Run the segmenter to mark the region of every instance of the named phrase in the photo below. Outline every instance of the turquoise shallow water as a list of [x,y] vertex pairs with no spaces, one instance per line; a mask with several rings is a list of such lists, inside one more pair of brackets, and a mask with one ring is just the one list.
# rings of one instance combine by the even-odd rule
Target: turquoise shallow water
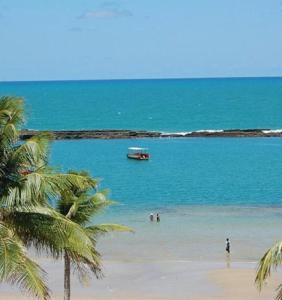
[[[94,176],[102,178],[101,188],[110,187],[112,191],[112,198],[120,201],[120,205],[113,207],[104,215],[99,216],[97,222],[118,222],[130,225],[136,230],[136,234],[123,234],[117,238],[114,234],[103,240],[100,246],[107,259],[142,260],[206,260],[225,261],[224,242],[226,237],[230,237],[232,242],[232,259],[239,261],[256,261],[266,248],[281,237],[282,215],[282,173],[282,138],[255,138],[207,139],[195,138],[197,139],[135,140],[100,140],[66,141],[55,142],[53,146],[52,162],[65,170],[72,168],[90,170]],[[152,159],[147,162],[133,161],[126,158],[127,147],[136,145],[149,147]],[[161,224],[148,222],[148,215],[152,212],[161,214]]]
[[[199,138],[195,139],[101,140],[65,141],[54,142],[52,149],[52,163],[64,169],[87,169],[95,176],[102,178],[101,188],[109,187],[112,191],[112,198],[121,203],[107,211],[106,215],[99,216],[97,221],[119,222],[132,226],[136,231],[135,235],[123,234],[117,239],[114,234],[103,240],[100,245],[107,259],[148,260],[225,260],[224,249],[225,237],[231,237],[232,260],[256,261],[265,248],[281,237],[282,215],[282,138],[256,138],[208,139]],[[42,129],[105,129],[109,128],[158,130],[163,131],[185,131],[207,129],[246,128],[282,128],[282,78],[248,78],[241,79],[154,80],[112,81],[36,82],[22,83],[0,83],[0,95],[7,94],[25,96],[28,115],[27,128]],[[147,162],[127,160],[126,151],[129,146],[149,146],[152,159]],[[148,215],[152,212],[161,214],[161,224],[148,223]]]
[[[263,205],[274,206],[282,204],[282,176],[281,172],[282,166],[282,138],[237,138],[225,139],[215,138],[209,139],[195,138],[193,139],[169,139],[161,140],[157,139],[137,140],[99,140],[65,141],[55,142],[53,148],[53,160],[55,165],[59,165],[65,169],[74,168],[90,170],[94,176],[103,178],[102,187],[110,187],[114,198],[121,201],[125,209],[145,209],[156,208],[165,209],[171,206],[188,204],[193,205],[250,205],[258,206]],[[148,161],[135,161],[126,159],[127,147],[136,146],[148,146],[152,159]]]
[[136,80],[102,81],[36,82],[0,83],[0,95],[8,94],[22,96],[26,98],[29,115],[26,127],[36,129],[139,129],[169,131],[185,131],[207,129],[255,128],[268,128],[277,129],[282,128],[282,78],[238,78],[236,79],[193,79],[171,80]]

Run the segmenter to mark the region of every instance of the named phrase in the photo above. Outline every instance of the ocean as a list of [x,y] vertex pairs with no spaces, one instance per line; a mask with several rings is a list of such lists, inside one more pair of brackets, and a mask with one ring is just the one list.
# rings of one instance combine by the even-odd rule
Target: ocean
[[[93,222],[110,222],[126,224],[134,228],[136,234],[125,234],[111,235],[100,243],[102,252],[107,259],[133,261],[184,260],[225,261],[224,251],[226,237],[231,238],[232,260],[255,262],[272,243],[281,238],[282,214],[282,138],[191,138],[185,139],[104,140],[58,141],[53,143],[52,152],[52,163],[64,171],[70,169],[89,170],[93,176],[101,179],[100,189],[111,188],[111,198],[120,203],[107,210],[106,214],[96,217]],[[127,148],[135,145],[149,147],[151,156],[150,161],[135,161],[126,159]],[[159,224],[149,222],[149,213],[160,213],[161,220]]]
[[146,80],[91,81],[22,82],[0,83],[0,94],[22,96],[26,98],[27,118],[26,128],[37,129],[137,129],[165,131],[173,132],[210,129],[232,129],[265,128],[278,129],[282,128],[282,78],[235,78],[233,79],[202,79]]
[[[52,142],[51,163],[64,171],[71,169],[88,170],[95,177],[101,178],[100,189],[110,188],[111,198],[119,202],[104,214],[97,216],[93,222],[113,222],[126,224],[135,229],[135,233],[112,234],[101,240],[99,247],[107,260],[146,261],[150,260],[197,261],[225,261],[225,240],[228,236],[231,240],[232,260],[257,262],[265,249],[282,236],[280,229],[282,225],[282,138],[191,138],[187,139],[96,140],[66,141]],[[108,81],[31,82],[0,83],[0,95],[13,95],[22,96],[26,99],[27,121],[23,127],[33,129],[138,129],[177,132],[197,130],[205,130],[265,128],[282,129],[282,78],[237,78],[231,79],[134,80]],[[133,161],[125,158],[129,146],[147,146],[152,158],[148,161]],[[150,223],[148,217],[151,212],[161,214],[161,223]]]

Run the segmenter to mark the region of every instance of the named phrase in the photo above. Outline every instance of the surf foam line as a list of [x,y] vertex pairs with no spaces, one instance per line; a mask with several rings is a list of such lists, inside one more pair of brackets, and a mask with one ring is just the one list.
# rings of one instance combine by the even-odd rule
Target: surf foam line
[[38,130],[30,130],[26,129],[21,131],[20,137],[24,140],[30,138],[35,135],[42,133],[50,134],[51,137],[58,140],[63,139],[127,139],[150,138],[178,138],[201,137],[282,137],[282,129],[218,129],[211,129],[191,131],[171,132],[145,131],[147,130],[118,130],[114,129],[110,130],[49,130],[42,131]]
[[274,129],[272,130],[262,130],[263,132],[267,134],[276,133],[282,133],[282,129]]

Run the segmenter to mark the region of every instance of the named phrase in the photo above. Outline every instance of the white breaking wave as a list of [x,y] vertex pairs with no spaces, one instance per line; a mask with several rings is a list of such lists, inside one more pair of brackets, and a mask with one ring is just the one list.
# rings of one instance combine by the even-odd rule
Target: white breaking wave
[[[194,133],[221,133],[229,130],[215,130],[207,129],[205,130],[188,131],[186,132],[162,132],[161,134],[162,136],[173,135],[183,136],[190,135]],[[261,130],[262,133],[267,134],[278,134],[282,133],[282,129],[270,129],[268,130]],[[238,131],[240,131],[239,129]],[[244,131],[243,129],[242,131]]]
[[161,135],[175,135],[184,136],[189,135],[195,133],[215,133],[224,132],[224,130],[212,130],[209,129],[205,130],[199,130],[195,131],[179,132],[162,132]]
[[162,132],[161,135],[166,135],[164,136],[169,135],[176,135],[183,136],[193,133],[190,131],[186,132]]
[[262,132],[266,134],[273,133],[282,133],[282,129],[274,129],[272,130],[262,130]]
[[201,133],[211,133],[224,132],[224,130],[212,130],[206,129],[208,130],[198,130],[194,132]]

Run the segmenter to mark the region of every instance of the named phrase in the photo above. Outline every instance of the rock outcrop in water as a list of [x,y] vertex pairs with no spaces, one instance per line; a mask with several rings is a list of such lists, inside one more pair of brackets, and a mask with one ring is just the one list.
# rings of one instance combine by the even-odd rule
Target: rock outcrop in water
[[260,129],[246,129],[242,130],[238,129],[234,129],[230,130],[204,130],[188,132],[170,133],[152,131],[117,130],[89,130],[53,131],[21,130],[21,138],[26,139],[31,137],[39,133],[43,132],[48,133],[53,136],[56,140],[79,139],[126,139],[149,138],[178,138],[201,137],[282,137],[282,130]]

